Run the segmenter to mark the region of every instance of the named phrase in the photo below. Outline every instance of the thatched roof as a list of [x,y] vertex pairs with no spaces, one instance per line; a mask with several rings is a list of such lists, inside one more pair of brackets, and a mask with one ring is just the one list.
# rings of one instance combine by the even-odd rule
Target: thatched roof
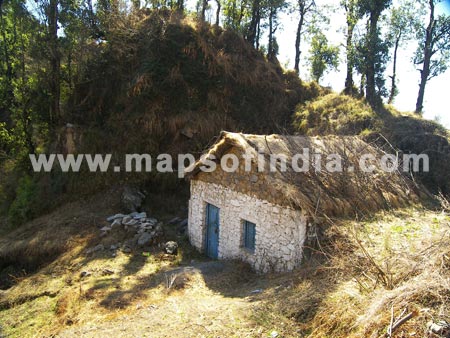
[[[366,173],[359,170],[359,162],[362,154],[372,154],[379,160],[384,154],[381,150],[367,143],[355,136],[333,136],[319,137],[268,135],[253,135],[238,133],[222,132],[218,140],[208,151],[205,156],[214,155],[218,160],[234,146],[244,153],[250,153],[256,158],[257,154],[263,154],[266,159],[272,154],[281,154],[287,158],[287,172],[281,172],[278,166],[276,171],[265,170],[266,181],[269,189],[282,193],[283,199],[276,201],[278,204],[302,209],[312,216],[337,216],[361,214],[387,208],[403,205],[415,199],[414,186],[406,176],[397,171],[392,173],[382,171],[379,165],[372,173]],[[294,172],[292,165],[292,157],[296,154],[302,154],[305,148],[309,149],[311,155],[320,153],[324,161],[329,154],[339,154],[343,159],[344,167],[348,168],[352,165],[354,172],[348,170],[333,173],[325,170],[318,172],[312,167],[308,172]],[[186,170],[188,177],[194,180],[204,162],[200,160],[191,167]]]

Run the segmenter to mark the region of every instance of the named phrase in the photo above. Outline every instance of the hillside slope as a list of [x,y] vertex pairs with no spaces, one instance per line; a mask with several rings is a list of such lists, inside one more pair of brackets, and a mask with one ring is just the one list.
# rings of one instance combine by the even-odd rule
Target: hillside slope
[[[166,232],[162,241],[175,239],[182,245],[177,256],[164,255],[158,246],[134,249],[130,252],[109,250],[109,246],[125,239],[127,234],[119,229],[102,238],[98,230],[104,219],[117,205],[118,197],[112,190],[106,200],[102,194],[83,202],[68,205],[30,223],[2,238],[0,242],[0,262],[21,266],[22,270],[9,270],[15,280],[14,285],[0,292],[0,334],[12,337],[28,337],[37,336],[94,337],[107,334],[117,336],[155,334],[159,337],[193,337],[198,335],[236,337],[266,337],[276,331],[280,337],[378,337],[383,335],[389,325],[392,310],[395,317],[411,313],[412,317],[395,331],[394,337],[427,336],[427,323],[450,319],[450,216],[446,212],[429,210],[419,207],[380,213],[369,219],[358,221],[340,221],[326,229],[319,246],[308,251],[302,267],[293,273],[257,275],[238,262],[214,262],[196,253],[167,221],[177,214],[158,215],[156,204],[152,214],[164,221]],[[100,244],[106,249],[89,251]],[[38,235],[32,232],[39,227]],[[168,283],[176,276],[173,284]]]
[[[315,98],[324,91],[320,86],[303,84],[294,73],[285,73],[278,64],[270,62],[235,32],[184,18],[165,10],[147,12],[143,10],[138,18],[124,18],[107,41],[96,46],[94,50],[94,57],[86,64],[86,68],[68,103],[68,120],[80,126],[84,133],[97,133],[104,136],[105,143],[95,139],[96,148],[117,151],[121,153],[138,152],[192,151],[202,149],[222,130],[240,130],[249,132],[270,133],[290,128],[291,116],[297,103]],[[90,142],[84,146],[94,148]]]
[[368,142],[378,146],[390,154],[425,154],[429,156],[429,172],[414,173],[416,179],[424,184],[429,191],[435,194],[441,192],[445,195],[450,194],[450,139],[448,131],[443,126],[436,122],[424,119],[414,113],[400,112],[391,106],[385,106],[380,111],[376,112],[363,100],[335,93],[331,93],[297,106],[293,124],[297,133],[309,135],[359,135]]

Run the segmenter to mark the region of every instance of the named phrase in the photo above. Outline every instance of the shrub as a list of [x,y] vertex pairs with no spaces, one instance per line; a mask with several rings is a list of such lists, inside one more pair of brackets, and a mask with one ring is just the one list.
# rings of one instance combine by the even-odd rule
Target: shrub
[[336,134],[343,135],[358,135],[362,133],[366,134],[371,131],[380,131],[380,122],[375,113],[365,101],[348,96],[333,93],[320,97],[314,101],[307,102],[298,106],[294,119],[294,128],[303,134],[310,135]]
[[28,220],[32,218],[36,214],[35,205],[34,207],[35,202],[36,184],[30,176],[24,176],[19,180],[18,185],[16,191],[16,196],[9,209],[8,216],[10,223],[15,226],[19,225]]

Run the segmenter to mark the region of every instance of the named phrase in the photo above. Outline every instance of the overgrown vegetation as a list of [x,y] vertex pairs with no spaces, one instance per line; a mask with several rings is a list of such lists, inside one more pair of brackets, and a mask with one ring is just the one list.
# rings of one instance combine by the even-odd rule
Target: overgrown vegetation
[[[9,290],[0,291],[0,324],[3,334],[13,337],[27,337],[35,334],[69,336],[86,329],[94,335],[119,332],[136,333],[149,328],[160,336],[181,332],[191,335],[201,332],[224,336],[266,336],[275,331],[284,337],[328,337],[332,331],[333,337],[356,337],[386,334],[393,313],[395,318],[412,312],[412,318],[395,330],[395,337],[413,334],[426,337],[428,321],[446,320],[450,315],[450,251],[450,215],[439,210],[428,210],[420,207],[384,212],[362,220],[342,220],[318,231],[318,242],[308,248],[302,268],[291,274],[257,275],[238,263],[204,262],[204,258],[193,250],[184,237],[178,239],[180,250],[177,256],[164,256],[157,247],[128,254],[118,251],[114,258],[108,248],[125,237],[118,227],[111,235],[101,238],[93,235],[104,217],[118,207],[118,191],[110,191],[106,198],[101,194],[82,202],[73,203],[23,226],[0,240],[0,263],[10,265],[6,271],[15,279],[6,283],[4,274],[0,274],[0,280]],[[174,215],[174,206],[164,212],[158,203],[150,202],[151,208],[165,220]],[[168,289],[167,279],[182,271],[185,265],[199,267],[177,277]],[[87,249],[101,243],[107,248],[103,251],[88,253]],[[166,237],[174,239],[176,228],[166,225]],[[184,198],[174,197],[173,206],[179,205]],[[160,193],[154,200],[162,200]]]
[[391,320],[412,313],[412,318],[394,331],[393,337],[407,336],[411,334],[427,337],[426,323],[430,321],[448,320],[450,315],[449,254],[449,244],[450,219],[448,214],[413,208],[375,215],[372,219],[367,220],[338,222],[327,229],[324,237],[320,237],[320,248],[316,248],[299,273],[292,281],[289,288],[273,288],[260,299],[264,302],[257,307],[255,318],[274,325],[281,322],[287,323],[281,331],[287,336],[291,336],[293,330],[307,337],[328,337],[332,331],[333,337],[354,337],[381,336],[386,337]]
[[429,172],[423,172],[417,173],[415,178],[421,181],[431,192],[438,194],[440,190],[445,195],[450,192],[450,148],[448,131],[439,123],[423,119],[419,116],[409,113],[401,113],[391,106],[386,106],[379,111],[374,111],[364,99],[359,99],[349,96],[333,93],[298,106],[294,118],[294,127],[299,133],[307,135],[325,135],[329,134],[346,135],[359,135],[369,142],[373,142],[390,153],[421,154],[428,154],[430,161]]

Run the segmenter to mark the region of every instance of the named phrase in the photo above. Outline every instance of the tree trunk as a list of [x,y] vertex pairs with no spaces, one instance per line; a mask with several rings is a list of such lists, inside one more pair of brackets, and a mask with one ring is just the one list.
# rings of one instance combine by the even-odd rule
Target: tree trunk
[[248,30],[247,37],[247,41],[251,43],[253,45],[255,45],[255,42],[257,34],[257,28],[259,24],[260,20],[260,1],[258,0],[254,0],[252,6],[252,12],[250,24]]
[[56,124],[60,117],[60,57],[58,47],[58,0],[50,0],[49,6],[48,17],[48,24],[50,59],[51,78],[50,81],[51,102],[50,113],[50,121]]
[[257,30],[256,41],[255,46],[256,50],[259,50],[260,44],[260,37],[261,33],[260,20],[258,23]]
[[295,62],[294,69],[297,74],[299,74],[299,67],[301,52],[300,48],[301,44],[301,38],[304,22],[305,13],[303,8],[301,6],[300,11],[300,16],[299,20],[296,34],[295,47]]
[[363,72],[361,75],[360,86],[359,93],[360,91],[360,96],[363,97],[365,96],[365,89],[364,91],[365,85],[365,75]]
[[425,44],[424,49],[424,57],[422,70],[420,70],[421,78],[415,112],[418,114],[422,114],[423,110],[423,106],[425,90],[426,84],[428,80],[430,72],[430,68],[432,52],[432,47],[433,33],[435,21],[434,14],[434,0],[429,0],[430,8],[430,12],[429,23],[427,27],[426,34]]
[[215,25],[219,27],[220,19],[221,4],[220,0],[216,0],[217,7],[216,12],[216,16]]
[[[27,82],[26,65],[25,48],[24,35],[20,33],[20,42],[21,50],[20,57],[21,63],[20,67],[21,71],[21,84],[20,89],[22,92],[22,99],[20,103],[22,112],[22,125],[26,144],[27,148],[29,154],[34,154],[36,150],[35,145],[33,141],[33,135],[34,133],[32,120],[30,114],[29,107],[28,109],[30,99],[26,92],[27,90],[25,84]],[[22,32],[23,30],[23,19],[20,17],[19,22]]]
[[177,4],[176,6],[177,6],[176,10],[181,13],[184,11],[184,0],[177,0]]
[[401,32],[400,32],[396,39],[395,44],[394,50],[393,65],[393,73],[391,77],[391,88],[390,95],[388,100],[388,104],[392,104],[396,95],[397,95],[396,75],[397,65],[397,57],[398,49],[400,42],[402,34]]
[[269,61],[273,59],[273,20],[274,12],[273,7],[271,7],[269,13],[269,34],[268,39],[269,37],[268,46],[268,54],[267,56]]
[[205,18],[206,12],[206,11],[208,3],[209,0],[202,0],[201,16],[201,20],[204,21],[205,21],[206,17]]
[[366,70],[366,98],[368,102],[372,107],[376,107],[378,105],[379,101],[377,97],[375,78],[375,61],[374,54],[376,49],[377,37],[377,25],[380,13],[376,12],[372,12],[370,16],[369,23],[369,38],[367,51]]
[[349,20],[347,22],[347,36],[346,47],[347,69],[347,73],[345,82],[345,86],[344,93],[348,95],[350,95],[354,94],[353,68],[353,58],[352,53],[353,43],[352,41],[355,24]]

